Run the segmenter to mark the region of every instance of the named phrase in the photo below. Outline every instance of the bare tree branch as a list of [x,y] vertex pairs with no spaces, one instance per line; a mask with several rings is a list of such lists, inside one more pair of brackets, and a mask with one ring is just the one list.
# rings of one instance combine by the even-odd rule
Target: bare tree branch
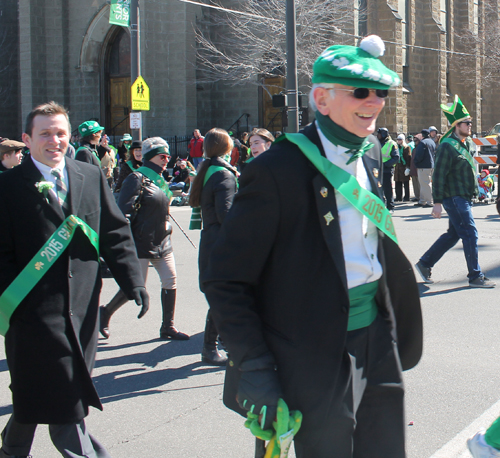
[[[470,67],[474,63],[473,59],[480,61],[481,75],[482,84],[483,88],[496,87],[498,86],[500,71],[500,7],[497,0],[486,0],[481,4],[484,9],[482,16],[483,19],[480,25],[478,32],[464,28],[456,33],[457,44],[462,48],[468,52],[476,52],[476,57],[458,55],[454,55],[453,59],[456,65],[466,68]],[[476,76],[475,72],[462,72],[462,78],[471,83],[475,80]]]
[[[197,82],[208,82],[227,81],[230,85],[249,84],[262,85],[263,78],[285,75],[286,63],[286,2],[282,0],[240,0],[239,5],[240,10],[262,18],[240,15],[206,8],[195,27],[195,34],[197,45]],[[330,45],[344,43],[346,39],[340,32],[345,31],[352,33],[355,16],[352,0],[296,0],[297,32],[297,63],[299,79],[312,77],[312,66],[317,56]],[[211,4],[223,7],[221,3],[213,1]]]

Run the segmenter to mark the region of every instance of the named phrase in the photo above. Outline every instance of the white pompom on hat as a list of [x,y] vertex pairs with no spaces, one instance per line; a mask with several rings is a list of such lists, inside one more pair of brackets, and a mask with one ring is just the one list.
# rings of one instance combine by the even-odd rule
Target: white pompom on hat
[[383,41],[379,36],[375,35],[369,35],[363,39],[360,43],[359,47],[368,53],[372,56],[376,58],[383,56],[385,51],[385,45]]

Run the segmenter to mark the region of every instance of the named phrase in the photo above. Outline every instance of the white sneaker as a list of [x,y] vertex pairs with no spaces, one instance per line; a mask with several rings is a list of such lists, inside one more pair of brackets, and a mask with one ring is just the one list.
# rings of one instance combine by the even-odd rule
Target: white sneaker
[[486,443],[484,439],[485,432],[486,431],[482,430],[477,433],[471,438],[467,440],[467,444],[473,458],[500,458],[500,450],[494,448],[490,446]]

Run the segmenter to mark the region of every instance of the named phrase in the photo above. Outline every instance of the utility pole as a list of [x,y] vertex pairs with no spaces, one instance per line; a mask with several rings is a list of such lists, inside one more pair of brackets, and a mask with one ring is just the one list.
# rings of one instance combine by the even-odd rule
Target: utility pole
[[299,124],[298,92],[297,83],[297,69],[296,46],[296,23],[295,0],[286,0],[286,34],[287,56],[286,89],[288,105],[288,126],[287,131],[290,133],[294,133],[298,132]]
[[[134,83],[139,75],[141,75],[140,37],[140,23],[139,0],[131,0],[130,7],[130,17],[131,39],[131,82],[130,87]],[[142,140],[142,128],[132,130],[132,136],[134,140]]]

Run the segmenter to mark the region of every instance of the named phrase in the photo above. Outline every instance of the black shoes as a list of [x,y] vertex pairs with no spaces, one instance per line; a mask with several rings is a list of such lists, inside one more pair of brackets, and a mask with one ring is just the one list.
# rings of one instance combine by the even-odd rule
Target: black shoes
[[177,330],[174,325],[166,326],[162,326],[160,329],[160,338],[166,340],[190,340],[190,336]]
[[484,276],[481,276],[471,281],[469,281],[469,287],[474,288],[494,288],[496,285],[496,283],[492,281],[488,278]]
[[9,455],[2,449],[0,449],[0,458],[32,458],[32,456],[31,455],[25,456],[13,455]]
[[415,264],[416,270],[420,275],[424,282],[424,283],[429,284],[433,284],[434,282],[431,278],[431,268],[426,267],[420,262],[422,261],[418,261],[416,265]]
[[204,346],[202,352],[202,361],[210,365],[219,366],[225,366],[228,358],[224,356],[218,351],[217,347],[213,348],[209,348]]
[[102,307],[99,307],[99,330],[102,336],[106,339],[110,338],[109,328],[109,324],[110,316],[107,310],[104,306],[100,306]]

